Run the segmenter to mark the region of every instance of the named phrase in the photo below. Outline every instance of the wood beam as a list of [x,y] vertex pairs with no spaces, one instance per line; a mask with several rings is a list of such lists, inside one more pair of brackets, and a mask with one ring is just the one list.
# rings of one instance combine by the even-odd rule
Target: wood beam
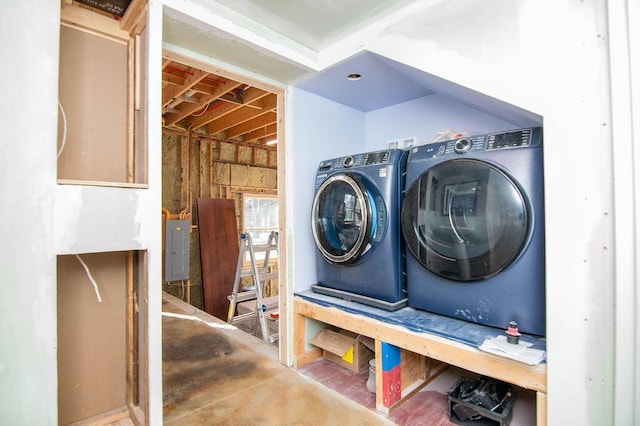
[[249,142],[277,135],[277,125],[275,122],[274,124],[270,124],[264,127],[256,129],[244,135],[244,141]]
[[190,68],[191,74],[184,81],[183,85],[179,86],[175,86],[169,87],[165,90],[163,92],[162,106],[165,107],[173,100],[183,95],[190,89],[204,78],[210,74],[203,71]]
[[[242,106],[228,103],[214,109],[208,109],[203,115],[189,119],[187,122],[188,126],[193,129],[197,129],[238,109],[242,108]],[[269,93],[257,88],[250,87],[244,91],[244,97],[245,103],[250,103],[267,96]]]
[[227,129],[226,138],[232,138],[237,137],[251,132],[257,130],[262,130],[266,128],[266,126],[270,126],[274,127],[274,132],[277,119],[277,114],[273,112],[262,113],[261,115],[243,123],[234,126]]
[[182,104],[180,108],[175,112],[169,112],[165,114],[165,125],[169,126],[183,119],[196,113],[204,108],[207,108],[203,114],[203,115],[188,120],[187,127],[193,126],[194,130],[202,126],[200,125],[192,125],[200,118],[207,117],[211,115],[210,111],[214,111],[211,104],[218,98],[228,92],[242,85],[243,84],[229,79],[226,83],[220,86],[209,96],[201,96],[197,103],[189,104]]
[[130,33],[140,33],[146,24],[147,0],[132,0],[120,22],[120,27],[121,29]]
[[242,108],[235,111],[221,118],[208,126],[207,133],[210,134],[215,134],[228,129],[240,123],[243,123],[271,111],[275,109],[277,104],[277,97],[275,94],[271,94],[261,99],[255,101],[254,104],[260,106],[261,110]]
[[162,79],[163,83],[167,83],[170,85],[181,85],[183,84],[185,79],[182,77],[176,75],[167,71],[163,70],[162,73],[163,74]]

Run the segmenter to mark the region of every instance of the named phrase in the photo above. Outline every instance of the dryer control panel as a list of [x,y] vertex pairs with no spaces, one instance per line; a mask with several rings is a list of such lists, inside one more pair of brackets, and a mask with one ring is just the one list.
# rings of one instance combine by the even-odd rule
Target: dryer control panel
[[492,134],[488,135],[486,145],[486,150],[509,148],[526,147],[531,145],[532,129],[522,129],[524,130]]

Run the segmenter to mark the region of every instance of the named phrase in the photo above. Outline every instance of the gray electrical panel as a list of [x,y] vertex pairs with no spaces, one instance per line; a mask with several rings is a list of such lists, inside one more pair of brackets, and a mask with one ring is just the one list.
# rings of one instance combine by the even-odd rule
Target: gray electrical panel
[[190,255],[189,251],[190,241],[190,228],[191,224],[189,220],[167,220],[165,230],[165,281],[169,282],[189,279],[189,263]]

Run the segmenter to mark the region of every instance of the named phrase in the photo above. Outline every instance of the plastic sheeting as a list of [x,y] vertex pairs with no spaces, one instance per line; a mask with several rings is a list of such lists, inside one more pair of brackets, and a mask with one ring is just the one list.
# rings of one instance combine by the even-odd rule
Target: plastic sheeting
[[[328,307],[335,307],[350,313],[363,315],[387,323],[402,326],[413,332],[432,334],[478,348],[484,341],[505,333],[507,325],[504,330],[458,319],[448,317],[408,307],[392,312],[333,297],[315,293],[309,290],[294,293],[295,295],[314,303]],[[536,336],[522,334],[520,342],[532,343],[532,348],[546,350],[546,339]]]

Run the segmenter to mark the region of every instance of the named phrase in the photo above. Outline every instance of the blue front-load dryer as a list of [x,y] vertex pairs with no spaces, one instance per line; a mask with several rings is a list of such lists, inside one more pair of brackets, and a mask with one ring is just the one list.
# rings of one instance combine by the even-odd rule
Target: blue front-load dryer
[[316,247],[316,266],[318,283],[312,286],[312,291],[393,311],[407,305],[404,249],[400,227],[400,209],[403,190],[407,151],[391,149],[381,151],[346,156],[321,162],[316,175],[315,190],[312,211],[312,229]]
[[407,249],[407,275],[408,305],[419,309],[504,329],[514,320],[521,332],[545,336],[545,287],[542,128],[531,128],[476,136],[420,146],[412,149],[407,160],[406,187],[401,213],[402,227]]

